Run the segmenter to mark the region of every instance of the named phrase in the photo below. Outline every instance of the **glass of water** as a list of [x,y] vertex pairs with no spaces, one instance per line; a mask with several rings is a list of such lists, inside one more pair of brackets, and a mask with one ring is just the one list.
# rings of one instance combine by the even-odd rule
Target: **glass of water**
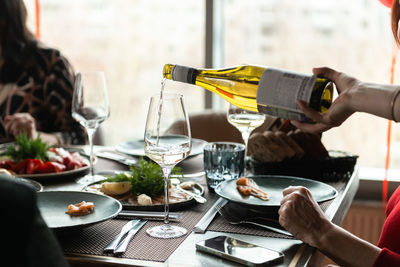
[[225,180],[236,179],[240,177],[244,174],[245,161],[245,145],[239,143],[227,142],[212,142],[207,144],[204,148],[204,167],[206,175],[207,184],[210,190],[214,190],[217,185]]

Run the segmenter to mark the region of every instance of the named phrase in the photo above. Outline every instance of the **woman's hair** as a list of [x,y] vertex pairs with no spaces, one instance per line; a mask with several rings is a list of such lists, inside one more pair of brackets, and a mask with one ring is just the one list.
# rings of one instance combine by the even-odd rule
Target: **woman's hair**
[[27,11],[23,0],[0,0],[0,42],[1,56],[3,57],[4,61],[3,69],[0,76],[1,81],[4,77],[8,77],[17,69],[15,69],[24,59],[28,50],[36,45],[37,41],[34,36],[29,30],[26,25],[27,15]]
[[398,33],[399,29],[400,11],[400,7],[399,0],[393,0],[393,2],[391,12],[391,26],[394,37],[397,44],[400,45],[400,37]]

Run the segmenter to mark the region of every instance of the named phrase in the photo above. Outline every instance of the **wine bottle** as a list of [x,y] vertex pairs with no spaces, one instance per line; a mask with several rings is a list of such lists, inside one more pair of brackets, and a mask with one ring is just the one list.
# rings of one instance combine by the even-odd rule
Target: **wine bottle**
[[229,102],[243,109],[259,112],[274,116],[293,120],[304,121],[310,121],[297,105],[296,100],[302,100],[309,104],[309,106],[318,111],[324,113],[330,106],[332,102],[333,92],[333,83],[329,80],[325,78],[275,68],[251,65],[244,65],[220,69],[200,69],[178,65],[166,64],[163,69],[163,76],[168,79],[196,85],[204,88],[219,95]]

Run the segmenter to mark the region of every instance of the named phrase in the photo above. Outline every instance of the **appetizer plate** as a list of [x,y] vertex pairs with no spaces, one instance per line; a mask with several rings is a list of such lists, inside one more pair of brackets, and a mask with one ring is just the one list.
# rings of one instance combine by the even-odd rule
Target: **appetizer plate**
[[237,189],[236,180],[228,180],[221,183],[215,188],[215,192],[220,196],[230,201],[240,204],[256,207],[272,207],[276,208],[280,206],[280,202],[282,199],[282,190],[290,186],[303,186],[309,189],[317,202],[323,202],[334,198],[338,195],[336,189],[327,184],[313,180],[306,179],[298,177],[288,176],[260,175],[258,176],[247,176],[255,181],[259,188],[268,194],[270,200],[266,201],[262,200],[253,196],[242,196]]
[[[129,155],[136,156],[146,156],[144,150],[144,141],[143,139],[139,139],[137,140],[129,141],[118,144],[115,148],[118,151]],[[191,156],[195,156],[203,153],[203,150],[204,146],[208,143],[205,141],[200,139],[192,138],[192,149],[189,155],[189,157]]]
[[38,182],[34,180],[30,179],[20,178],[21,177],[16,177],[14,178],[21,182],[25,184],[27,184],[34,187],[34,189],[38,192],[42,191],[43,190],[43,186]]
[[[158,198],[154,201],[159,201],[155,204],[149,205],[141,205],[137,204],[135,200],[130,193],[122,195],[114,196],[122,205],[124,210],[154,211],[164,211],[164,204],[163,200],[157,200]],[[169,206],[170,210],[178,210],[185,207],[190,206],[196,203],[193,197],[186,194],[182,193],[173,187],[172,192],[170,188],[170,199]],[[104,195],[100,188],[101,188],[100,183],[96,182],[88,185],[83,188],[83,191],[95,193],[99,194]],[[204,193],[204,188],[201,184],[197,183],[193,183],[191,191],[196,194],[203,195]],[[163,194],[163,192],[161,197],[162,199]]]
[[[43,191],[37,193],[37,204],[42,216],[50,229],[57,230],[76,229],[89,226],[112,218],[118,215],[122,208],[121,203],[114,198],[103,195],[93,193],[77,191]],[[88,215],[78,216],[71,216],[65,213],[68,209],[68,205],[83,202],[81,201],[94,202],[94,211]]]

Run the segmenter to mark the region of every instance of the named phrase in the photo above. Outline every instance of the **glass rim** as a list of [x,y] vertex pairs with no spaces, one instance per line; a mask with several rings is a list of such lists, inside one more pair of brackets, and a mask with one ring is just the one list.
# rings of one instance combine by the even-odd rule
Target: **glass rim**
[[[168,99],[176,97],[182,98],[184,97],[183,94],[172,92],[165,92],[164,90],[163,95],[163,99]],[[151,98],[160,98],[161,93],[156,93],[151,96]]]
[[233,148],[238,148],[245,149],[245,145],[241,143],[235,142],[222,141],[218,141],[216,142],[211,142],[207,143],[204,147],[204,150],[209,149],[211,149],[213,145],[226,145],[233,146]]

